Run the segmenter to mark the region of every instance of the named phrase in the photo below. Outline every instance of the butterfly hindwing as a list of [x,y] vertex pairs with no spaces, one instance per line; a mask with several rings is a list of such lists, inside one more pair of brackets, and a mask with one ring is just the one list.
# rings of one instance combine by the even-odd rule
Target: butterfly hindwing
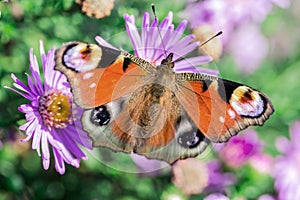
[[174,132],[175,137],[166,145],[161,147],[153,148],[149,151],[143,152],[138,152],[144,155],[149,158],[158,159],[166,161],[171,164],[180,159],[190,158],[191,157],[195,157],[204,151],[210,142],[203,134],[198,128],[195,124],[186,113],[182,110],[181,115],[175,123],[175,127]]
[[88,133],[91,138],[93,142],[93,147],[105,147],[117,151],[121,152],[130,153],[134,147],[131,141],[125,140],[120,139],[123,132],[119,132],[121,131],[115,128],[117,126],[115,121],[118,116],[123,112],[124,108],[124,104],[126,100],[126,96],[121,98],[113,101],[103,105],[90,109],[86,109],[83,114],[81,119],[83,126],[84,130]]
[[[202,152],[208,146],[209,140],[203,134],[183,109],[178,105],[177,111],[172,110],[174,107],[168,98],[162,105],[154,104],[148,109],[143,103],[147,97],[148,92],[143,86],[137,98],[133,93],[104,105],[91,109],[86,109],[82,117],[83,129],[88,132],[93,141],[93,146],[98,147],[105,147],[117,151],[128,153],[133,152],[151,158],[160,159],[172,163],[179,159],[183,159],[189,157],[194,157]],[[142,112],[145,110],[151,112],[149,116]],[[146,125],[147,121],[147,117],[151,117],[148,120],[153,122]],[[176,104],[177,100],[173,99],[173,104]],[[135,101],[140,101],[140,103],[134,102]]]

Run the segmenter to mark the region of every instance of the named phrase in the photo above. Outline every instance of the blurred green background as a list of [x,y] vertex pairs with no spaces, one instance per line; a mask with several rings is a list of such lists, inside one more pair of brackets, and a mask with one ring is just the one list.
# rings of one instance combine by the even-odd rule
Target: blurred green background
[[[29,143],[19,143],[20,138],[24,138],[25,134],[17,130],[18,126],[24,123],[24,115],[17,110],[18,105],[28,102],[16,94],[3,88],[3,86],[12,86],[11,73],[17,74],[15,75],[25,82],[24,72],[29,72],[29,49],[34,48],[34,53],[39,54],[39,40],[43,40],[46,50],[59,46],[64,42],[75,40],[93,42],[96,35],[109,39],[114,46],[126,49],[131,47],[129,39],[121,36],[116,39],[111,36],[125,31],[125,24],[122,14],[127,13],[135,15],[138,26],[142,23],[143,12],[151,10],[151,3],[155,3],[157,11],[158,18],[162,19],[170,11],[174,11],[174,22],[176,26],[182,20],[178,14],[185,8],[185,2],[178,0],[170,2],[166,1],[148,1],[144,0],[116,1],[111,15],[102,19],[95,19],[87,16],[81,12],[81,7],[72,0],[20,0],[7,3],[0,2],[1,17],[0,22],[0,115],[0,199],[120,199],[124,200],[147,199],[171,199],[170,194],[177,194],[183,199],[202,199],[204,195],[193,195],[188,197],[172,184],[172,172],[167,170],[156,177],[120,171],[105,165],[91,157],[86,161],[82,161],[79,169],[68,166],[65,175],[59,175],[55,170],[52,162],[49,171],[42,170],[41,158],[32,150]],[[226,54],[216,63],[221,74],[224,78],[244,83],[263,91],[269,96],[275,106],[275,113],[265,125],[256,129],[261,140],[265,142],[265,151],[272,156],[278,155],[274,142],[279,135],[289,137],[289,126],[300,117],[300,94],[299,90],[300,82],[300,18],[292,7],[288,9],[274,8],[262,25],[262,30],[272,46],[268,56],[264,61],[260,68],[250,75],[246,75],[239,72],[230,55]],[[237,183],[228,189],[233,198],[254,199],[265,193],[274,194],[273,179],[268,175],[262,175],[246,167],[240,170]],[[136,167],[129,156],[120,159],[132,167]],[[255,184],[263,180],[264,189]],[[257,191],[253,195],[252,191]]]

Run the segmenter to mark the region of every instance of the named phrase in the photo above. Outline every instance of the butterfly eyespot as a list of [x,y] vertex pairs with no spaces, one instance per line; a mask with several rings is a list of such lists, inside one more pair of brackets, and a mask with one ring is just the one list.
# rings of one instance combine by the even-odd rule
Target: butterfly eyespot
[[63,55],[63,62],[66,67],[73,70],[77,72],[84,72],[88,71],[97,67],[102,57],[102,50],[99,46],[82,43],[75,43],[69,46],[68,46]]
[[265,101],[263,97],[258,92],[251,89],[245,86],[241,86],[237,88],[236,88],[233,93],[230,100],[230,104],[239,115],[249,117],[257,117],[261,115],[264,112],[265,108]]
[[183,134],[178,137],[178,142],[182,147],[187,148],[193,148],[199,145],[200,142],[204,140],[204,136],[199,129],[196,131],[187,132]]
[[97,125],[104,126],[102,125],[107,125],[109,123],[111,118],[110,119],[110,114],[107,110],[106,106],[102,105],[102,106],[97,107],[92,111],[90,121],[91,119],[91,122]]

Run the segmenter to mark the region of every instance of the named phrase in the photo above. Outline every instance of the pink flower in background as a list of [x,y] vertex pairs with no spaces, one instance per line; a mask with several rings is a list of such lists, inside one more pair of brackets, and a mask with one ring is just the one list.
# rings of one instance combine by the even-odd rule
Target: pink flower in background
[[209,24],[215,29],[216,33],[222,30],[223,32],[222,37],[227,39],[223,39],[225,45],[228,41],[228,37],[232,38],[230,35],[234,32],[236,27],[247,24],[247,23],[260,22],[264,20],[271,10],[273,4],[271,0],[262,0],[258,1],[250,0],[239,0],[241,1],[233,0],[206,0],[197,2],[193,1],[189,1],[184,12],[183,12],[182,16],[188,19],[190,23],[190,27],[193,29],[197,27],[205,24]]
[[246,22],[262,22],[270,12],[272,8],[272,0],[258,0],[260,1],[252,0],[224,0],[227,2],[228,8],[227,6],[228,12],[228,17],[232,19],[232,20],[236,25],[240,25]]
[[206,25],[210,25],[215,30],[215,34],[216,33],[220,31],[224,31],[221,37],[220,38],[222,39],[223,43],[227,42],[234,27],[234,23],[231,20],[231,18],[227,17],[228,9],[228,4],[226,1],[222,0],[205,0],[207,1],[194,2],[196,1],[191,1],[187,4],[186,8],[181,14],[182,17],[188,19],[189,23],[191,29],[194,29],[200,26]]
[[195,158],[189,158],[189,159],[177,161],[173,166],[173,180],[174,185],[181,189],[187,195],[204,193],[217,192],[222,192],[226,191],[228,187],[235,183],[235,178],[233,174],[229,173],[225,173],[222,171],[222,167],[220,163],[216,160],[212,160],[205,162]]
[[249,158],[250,158],[255,155],[261,153],[262,146],[262,142],[259,139],[256,132],[250,129],[240,134],[231,138],[227,143],[223,144],[214,144],[214,148],[222,160],[230,167],[234,168],[238,168],[242,166],[248,162]]
[[253,72],[260,66],[262,61],[267,55],[269,50],[269,46],[267,38],[261,33],[260,28],[257,24],[250,23],[240,26],[231,34],[232,39],[228,45],[227,44],[227,49],[233,57],[235,61],[241,72],[248,74]]
[[267,194],[263,194],[265,195],[261,195],[258,199],[259,200],[276,200],[276,198],[271,195]]
[[224,52],[228,52],[234,59],[241,72],[246,73],[251,73],[260,66],[262,61],[267,55],[269,47],[268,42],[261,32],[260,29],[260,23],[265,20],[266,16],[270,13],[274,5],[275,5],[285,8],[289,6],[290,2],[287,0],[261,0],[257,1],[253,0],[207,0],[203,1],[189,1],[184,12],[183,12],[182,16],[188,19],[190,23],[190,27],[193,29],[204,27],[203,25],[208,25],[212,26],[216,33],[223,30],[223,34],[219,37],[222,39]]
[[226,190],[227,188],[235,183],[235,176],[231,173],[225,173],[222,171],[222,167],[220,162],[217,160],[211,160],[206,163],[207,167],[209,170],[209,180],[208,185],[205,189],[206,192],[222,192]]
[[291,3],[290,0],[272,0],[273,3],[278,6],[282,8],[288,8],[289,7]]
[[162,169],[169,168],[170,168],[170,165],[165,162],[160,160],[150,159],[149,159],[144,156],[132,153],[130,156],[131,156],[131,158],[138,168],[138,173],[139,173],[143,176],[158,176]]
[[276,142],[277,149],[283,154],[277,157],[275,161],[273,176],[275,180],[275,188],[278,194],[278,200],[291,200],[300,199],[300,147],[299,143],[300,139],[300,121],[298,121],[290,127],[290,140],[284,137],[279,137]]
[[257,153],[255,154],[249,158],[249,163],[253,168],[262,173],[268,174],[272,174],[271,173],[273,169],[274,160],[272,156],[267,154],[261,153]]
[[230,200],[228,197],[221,193],[214,193],[212,194],[211,194],[205,197],[204,200]]
[[271,11],[272,7],[274,4],[278,6],[286,8],[290,5],[289,0],[262,0],[258,1],[252,0],[207,0],[203,1],[188,1],[185,11],[182,14],[183,17],[188,19],[190,23],[190,28],[194,29],[195,28],[204,24],[209,24],[213,26],[217,32],[221,30],[226,34],[226,31],[229,35],[236,27],[250,23],[258,23],[262,22]]
[[175,186],[179,188],[187,195],[198,194],[202,193],[204,189],[208,186],[209,180],[209,170],[206,164],[200,160],[193,158],[188,158],[190,159],[181,160],[177,161],[173,166],[173,177],[172,181]]
[[42,63],[44,78],[43,84],[37,59],[33,52],[32,48],[29,53],[30,61],[30,66],[31,76],[27,74],[27,84],[23,83],[13,73],[11,76],[15,83],[13,84],[15,88],[5,87],[15,92],[30,101],[30,103],[21,105],[18,109],[25,114],[26,123],[19,127],[20,130],[25,131],[27,137],[21,141],[26,142],[32,139],[32,149],[36,150],[39,156],[42,156],[44,170],[48,170],[50,163],[51,149],[53,153],[54,160],[56,171],[63,175],[65,171],[65,163],[66,163],[78,168],[81,159],[88,159],[79,146],[91,149],[92,148],[89,136],[82,130],[81,122],[75,123],[76,119],[75,114],[81,115],[82,109],[76,108],[72,101],[72,95],[69,84],[65,76],[58,71],[54,70],[55,62],[54,58],[55,50],[53,49],[45,53],[43,45],[41,41],[40,46],[40,52]]

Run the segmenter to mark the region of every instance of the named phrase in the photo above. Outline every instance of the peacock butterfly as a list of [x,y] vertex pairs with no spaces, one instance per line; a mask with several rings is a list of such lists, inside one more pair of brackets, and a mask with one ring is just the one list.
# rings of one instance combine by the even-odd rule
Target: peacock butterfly
[[195,73],[175,73],[173,69],[174,64],[172,60],[173,54],[171,53],[157,66],[126,52],[100,45],[73,41],[65,44],[56,51],[56,68],[66,75],[71,85],[76,103],[85,110],[81,119],[84,129],[92,139],[94,147],[105,147],[118,152],[135,153],[154,159],[160,159],[172,163],[179,159],[194,157],[203,152],[210,142],[225,142],[240,131],[251,125],[262,125],[274,111],[272,104],[266,95],[248,86],[207,74]]

